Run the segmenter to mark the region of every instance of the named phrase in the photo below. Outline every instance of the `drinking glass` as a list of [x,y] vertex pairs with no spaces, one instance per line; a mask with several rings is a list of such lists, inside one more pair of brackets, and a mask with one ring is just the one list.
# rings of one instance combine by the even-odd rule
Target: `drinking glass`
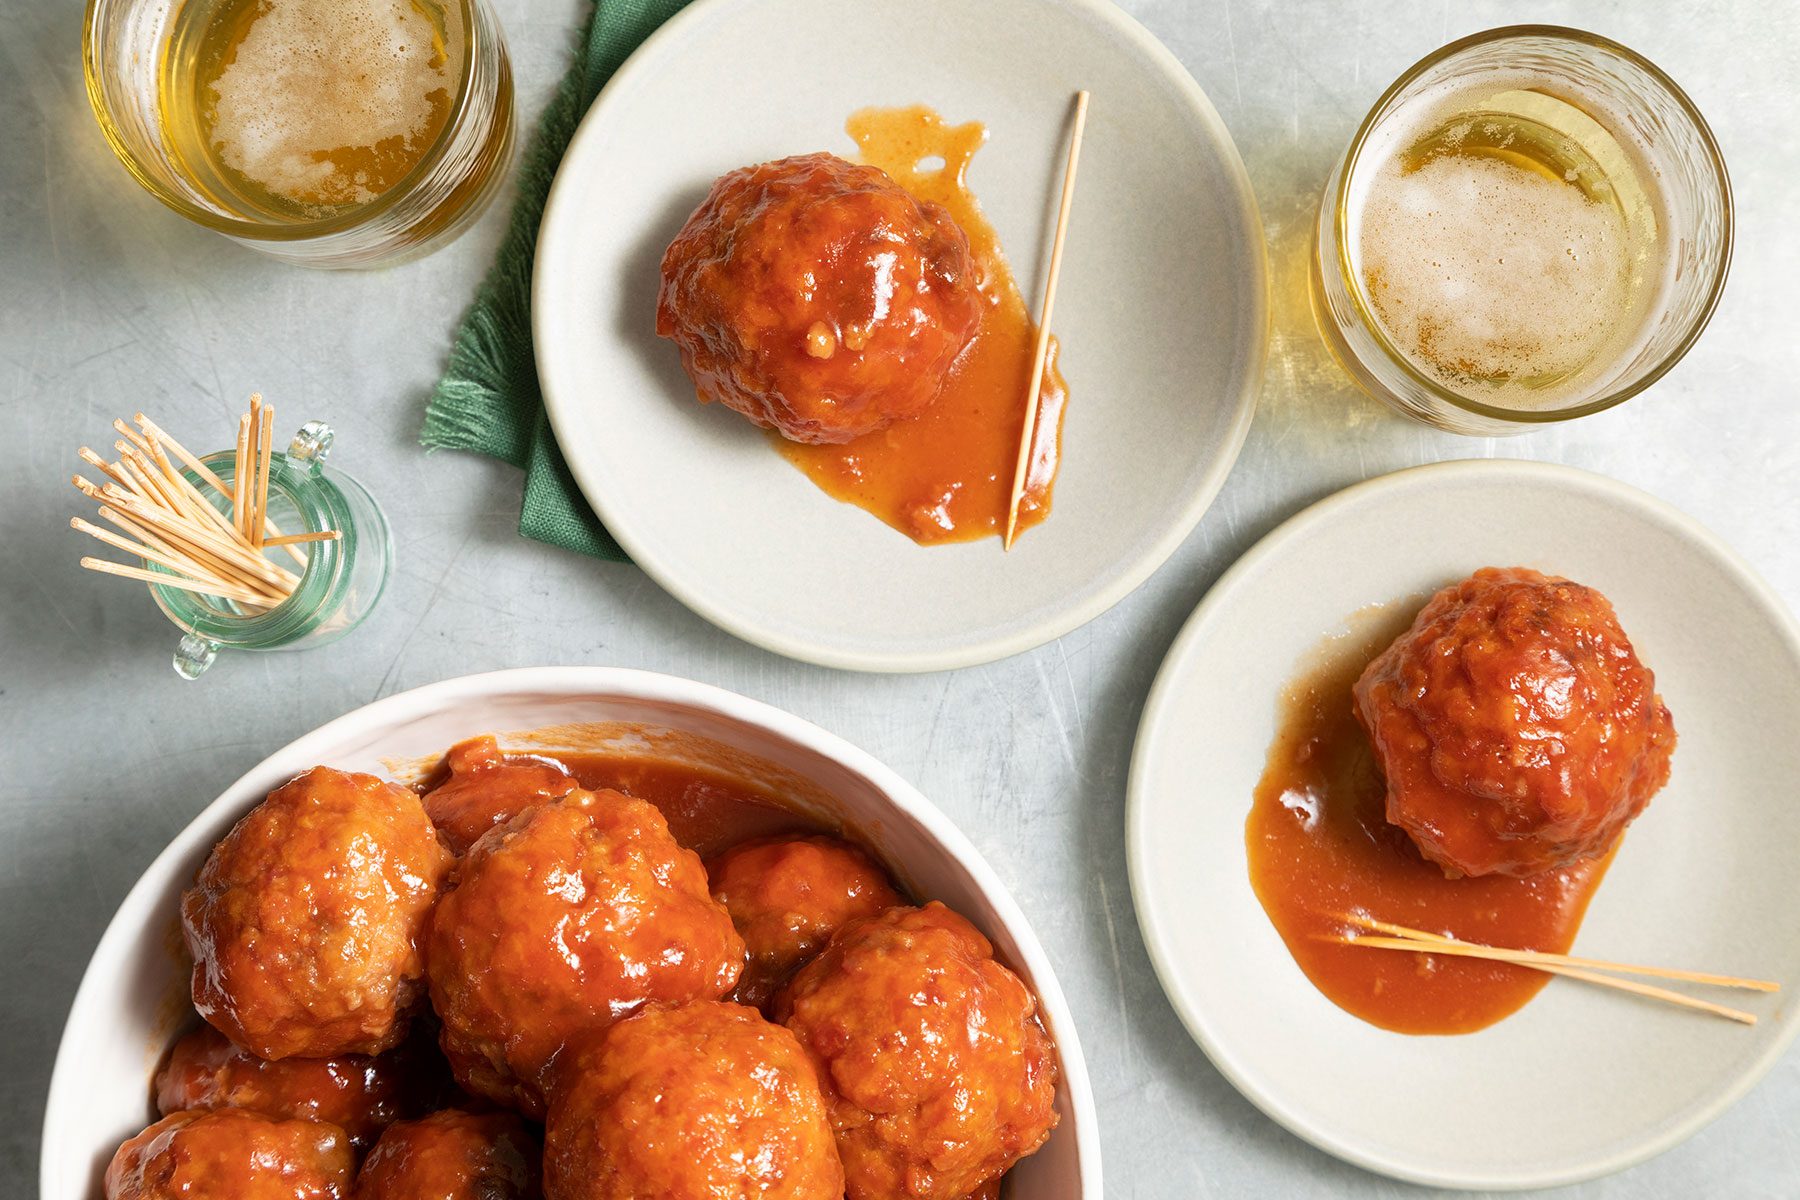
[[104,136],[132,176],[157,199],[186,218],[278,259],[309,267],[346,268],[386,265],[421,255],[465,230],[492,197],[511,155],[514,134],[513,83],[504,38],[487,0],[443,0],[445,10],[466,32],[466,50],[448,116],[434,140],[402,179],[370,200],[312,218],[289,219],[230,204],[199,184],[182,164],[161,107],[164,60],[181,7],[201,0],[89,0],[84,27],[84,71],[89,99]]
[[[1364,390],[1408,416],[1461,434],[1510,434],[1604,410],[1635,396],[1672,368],[1698,338],[1718,302],[1730,262],[1733,231],[1732,200],[1725,164],[1706,121],[1679,87],[1655,65],[1625,47],[1593,33],[1535,24],[1489,30],[1449,44],[1412,66],[1377,100],[1327,181],[1320,202],[1311,270],[1312,299],[1317,325],[1342,366]],[[1535,396],[1533,380],[1523,372],[1495,387],[1480,379],[1447,382],[1444,371],[1429,371],[1400,347],[1378,310],[1366,275],[1360,218],[1372,182],[1404,142],[1399,131],[1423,127],[1425,112],[1476,113],[1502,92],[1523,107],[1568,112],[1572,136],[1626,147],[1633,162],[1613,164],[1631,172],[1653,203],[1647,238],[1631,270],[1643,272],[1656,290],[1636,311],[1618,316],[1637,325],[1608,343],[1609,351]]]

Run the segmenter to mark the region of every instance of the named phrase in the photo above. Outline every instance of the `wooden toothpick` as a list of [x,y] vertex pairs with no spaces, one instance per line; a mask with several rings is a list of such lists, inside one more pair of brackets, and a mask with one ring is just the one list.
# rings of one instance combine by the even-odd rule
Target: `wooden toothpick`
[[[340,532],[332,529],[285,534],[268,517],[273,451],[274,408],[255,394],[237,428],[232,486],[140,412],[135,418],[136,429],[116,420],[118,461],[108,462],[87,446],[78,455],[104,478],[99,486],[80,474],[71,477],[76,488],[99,505],[99,516],[121,531],[124,536],[75,517],[72,528],[139,560],[143,567],[89,557],[81,560],[86,569],[235,602],[251,612],[273,609],[292,595],[302,577],[268,558],[265,551],[279,547],[304,568],[310,560],[302,545],[322,545],[340,540]],[[171,454],[198,475],[198,483],[176,467]],[[211,498],[201,490],[210,487],[216,495]]]
[[1009,504],[1003,547],[1009,551],[1016,537],[1019,509],[1024,494],[1040,406],[1043,373],[1047,364],[1051,319],[1075,185],[1090,93],[1082,89],[1077,93],[1074,122],[1064,176],[1057,220],[1040,312],[1024,421]]

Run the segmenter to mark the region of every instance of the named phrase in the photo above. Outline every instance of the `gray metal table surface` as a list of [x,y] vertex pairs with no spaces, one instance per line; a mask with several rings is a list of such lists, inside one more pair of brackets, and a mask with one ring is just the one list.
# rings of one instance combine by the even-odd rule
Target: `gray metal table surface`
[[[0,458],[0,1195],[35,1196],[39,1125],[53,1054],[69,1002],[97,937],[139,872],[200,807],[271,749],[366,701],[455,674],[521,665],[613,664],[665,671],[732,688],[810,718],[884,759],[940,804],[985,852],[1040,932],[1076,1010],[1101,1117],[1108,1192],[1119,1198],[1403,1195],[1420,1191],[1339,1163],[1284,1132],[1236,1094],[1191,1041],[1158,988],[1132,914],[1122,835],[1126,763],[1145,691],[1176,630],[1211,583],[1250,543],[1302,506],[1356,480],[1425,461],[1485,455],[1552,459],[1611,475],[1674,502],[1750,558],[1790,604],[1800,603],[1800,342],[1792,331],[1800,288],[1800,158],[1791,84],[1800,74],[1800,10],[1743,0],[1696,4],[1127,0],[1125,5],[1190,68],[1222,114],[1248,164],[1266,225],[1275,289],[1273,341],[1259,414],[1236,470],[1199,528],[1152,580],[1101,619],[1036,652],[960,672],[898,678],[839,673],[779,659],[714,630],[629,566],[602,564],[522,540],[515,532],[521,479],[513,469],[465,454],[428,457],[416,445],[424,397],[444,360],[450,331],[498,241],[506,199],[456,244],[418,263],[375,273],[315,273],[277,265],[176,218],[133,185],[98,135],[82,91],[78,0],[0,0],[0,393],[9,427]],[[1580,25],[1622,40],[1667,68],[1710,118],[1734,174],[1739,225],[1733,276],[1711,327],[1685,362],[1644,396],[1609,413],[1506,441],[1461,439],[1406,422],[1355,392],[1319,342],[1306,305],[1305,248],[1319,186],[1361,116],[1397,72],[1442,43],[1478,29],[1523,20]],[[326,417],[340,430],[339,460],[376,490],[395,524],[398,574],[372,619],[349,640],[307,654],[226,656],[201,683],[184,683],[168,667],[175,634],[139,591],[84,574],[68,517],[84,507],[67,483],[78,444],[110,445],[109,420],[148,408],[177,430],[217,422],[254,388],[278,400],[288,418]],[[1791,1197],[1800,1189],[1800,1055],[1790,1054],[1751,1096],[1691,1142],[1634,1170],[1569,1191],[1584,1197]],[[514,55],[524,113],[535,113],[564,64],[584,0],[496,0]]]

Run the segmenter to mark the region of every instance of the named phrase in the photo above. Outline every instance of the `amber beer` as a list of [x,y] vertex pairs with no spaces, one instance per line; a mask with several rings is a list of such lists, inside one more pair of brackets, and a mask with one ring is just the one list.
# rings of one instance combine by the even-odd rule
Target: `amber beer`
[[[140,181],[183,214],[295,260],[355,266],[416,251],[465,225],[485,201],[509,157],[512,129],[511,72],[486,0],[174,0],[92,0],[88,52],[90,91],[104,131]],[[136,108],[154,109],[154,128],[139,129]],[[149,43],[156,46],[149,67],[134,66]]]
[[164,56],[159,100],[163,124],[187,173],[221,203],[242,213],[298,219],[318,218],[371,202],[397,184],[416,166],[445,124],[467,53],[467,33],[455,11],[431,0],[188,0],[177,10]]
[[1416,116],[1365,150],[1375,168],[1349,198],[1353,261],[1382,332],[1416,370],[1446,389],[1516,408],[1553,408],[1586,392],[1632,356],[1669,281],[1673,260],[1660,200],[1642,147],[1621,139],[1575,103],[1531,89],[1529,77],[1497,92],[1489,80],[1472,96],[1453,89],[1419,103]]
[[[1729,191],[1709,133],[1673,85],[1631,52],[1574,31],[1529,28],[1477,36],[1439,53],[1402,78],[1364,124],[1322,202],[1313,294],[1323,332],[1349,371],[1370,391],[1412,415],[1461,431],[1490,433],[1596,410],[1635,392],[1674,363],[1711,311],[1729,252]],[[1621,63],[1638,71],[1645,86],[1623,74]],[[1683,129],[1687,139],[1648,134]]]

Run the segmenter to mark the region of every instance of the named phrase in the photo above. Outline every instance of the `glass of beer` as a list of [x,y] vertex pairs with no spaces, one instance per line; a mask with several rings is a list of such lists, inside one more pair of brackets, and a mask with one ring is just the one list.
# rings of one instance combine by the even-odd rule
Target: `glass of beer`
[[1589,33],[1546,25],[1494,29],[1450,44],[1413,66],[1388,89],[1365,119],[1322,194],[1312,268],[1312,299],[1320,331],[1347,372],[1367,391],[1407,415],[1459,433],[1503,435],[1604,410],[1642,391],[1676,364],[1705,327],[1725,283],[1732,242],[1732,203],[1725,165],[1706,122],[1676,84],[1650,62],[1623,46]]
[[424,253],[467,227],[491,197],[511,155],[514,119],[511,69],[498,23],[486,0],[89,0],[84,31],[84,64],[88,95],[105,137],[133,176],[164,204],[190,219],[280,259],[317,268],[383,265]]

